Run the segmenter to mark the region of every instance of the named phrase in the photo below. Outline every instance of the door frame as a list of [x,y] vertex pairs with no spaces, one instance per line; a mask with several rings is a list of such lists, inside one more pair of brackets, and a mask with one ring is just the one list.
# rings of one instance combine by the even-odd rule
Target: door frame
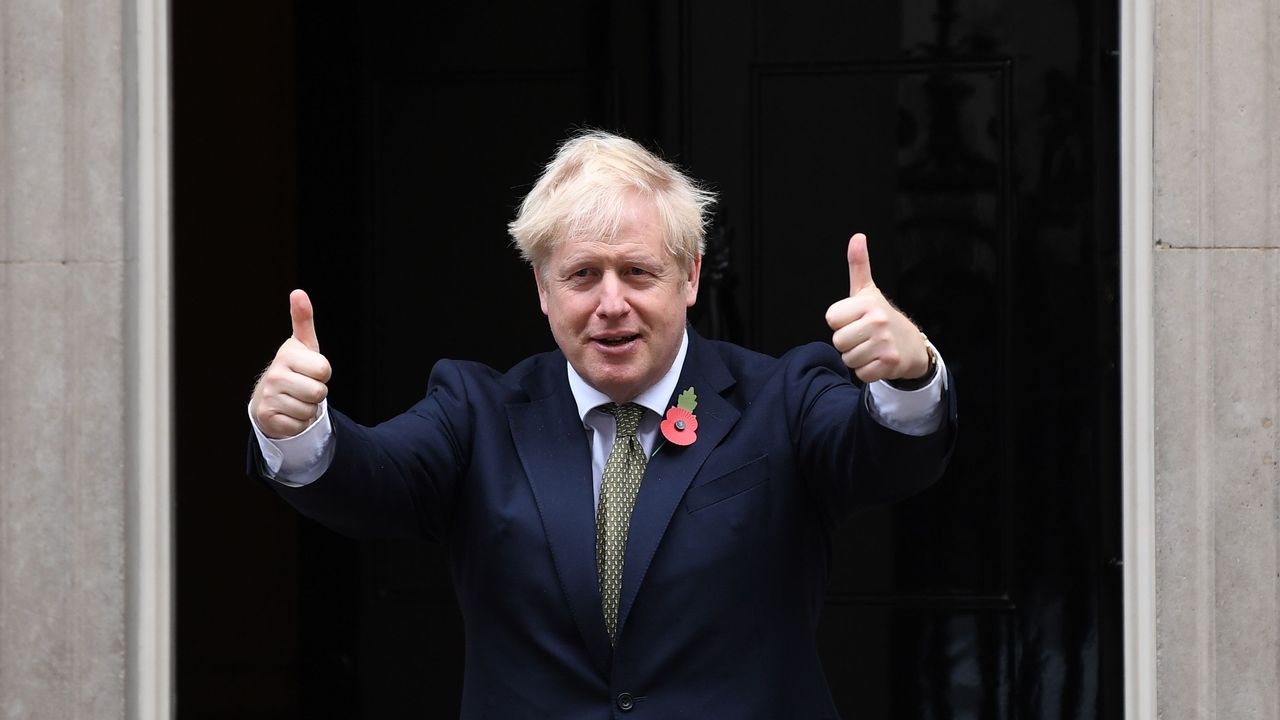
[[[126,416],[129,424],[127,541],[128,605],[126,620],[128,688],[127,717],[142,720],[166,720],[173,715],[173,609],[174,583],[172,509],[173,478],[171,272],[172,249],[170,175],[170,69],[168,0],[129,0],[124,4],[126,69],[126,236],[130,244],[128,293],[126,298],[128,371]],[[1131,720],[1156,720],[1156,628],[1155,575],[1153,245],[1152,227],[1155,0],[1120,0],[1121,24],[1120,71],[1121,232],[1122,477],[1125,716]]]
[[1153,157],[1155,0],[1121,0],[1120,81],[1121,223],[1121,342],[1123,586],[1125,717],[1134,720],[1156,720],[1156,682],[1155,513],[1155,470],[1153,270],[1154,254],[1153,217]]
[[173,602],[175,583],[172,516],[173,480],[173,411],[171,258],[172,250],[170,61],[169,0],[128,0],[122,2],[125,100],[124,159],[125,163],[126,311],[126,500],[127,595],[125,624],[126,650],[126,717],[135,720],[167,720],[173,716],[174,639]]

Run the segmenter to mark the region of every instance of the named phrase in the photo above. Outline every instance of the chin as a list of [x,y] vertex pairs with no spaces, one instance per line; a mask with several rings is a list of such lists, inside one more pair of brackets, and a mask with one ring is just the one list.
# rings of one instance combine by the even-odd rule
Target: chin
[[631,379],[612,377],[605,377],[596,382],[592,383],[596,388],[608,395],[612,399],[625,401],[630,399],[637,394],[635,381]]

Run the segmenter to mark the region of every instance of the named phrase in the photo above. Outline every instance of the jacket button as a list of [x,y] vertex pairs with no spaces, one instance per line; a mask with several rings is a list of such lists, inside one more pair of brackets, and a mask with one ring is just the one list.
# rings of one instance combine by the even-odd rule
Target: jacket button
[[620,711],[630,711],[634,706],[634,698],[629,692],[621,692],[616,699],[616,705]]

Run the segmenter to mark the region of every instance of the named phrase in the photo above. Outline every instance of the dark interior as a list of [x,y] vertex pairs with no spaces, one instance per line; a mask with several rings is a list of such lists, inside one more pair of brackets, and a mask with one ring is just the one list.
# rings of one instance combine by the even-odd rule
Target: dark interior
[[254,380],[289,333],[287,292],[300,285],[312,293],[321,347],[334,366],[331,401],[367,425],[385,419],[421,397],[431,365],[443,356],[478,360],[500,368],[553,345],[529,272],[509,245],[504,226],[557,143],[578,127],[604,127],[636,137],[712,185],[722,197],[693,320],[702,333],[775,354],[800,343],[830,338],[822,313],[848,287],[843,247],[852,231],[867,232],[877,284],[934,339],[958,380],[961,442],[945,481],[909,501],[859,515],[839,532],[820,640],[829,682],[845,718],[1119,718],[1122,714],[1119,425],[1118,6],[1106,0],[831,2],[800,0],[521,3],[255,3],[234,1],[173,5],[177,602],[177,703],[179,719],[456,717],[462,665],[461,620],[439,546],[348,540],[305,520],[244,474],[248,398]]

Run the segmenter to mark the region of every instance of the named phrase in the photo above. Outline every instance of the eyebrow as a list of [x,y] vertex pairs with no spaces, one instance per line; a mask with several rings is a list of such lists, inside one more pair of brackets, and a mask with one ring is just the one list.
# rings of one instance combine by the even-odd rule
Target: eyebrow
[[[610,261],[620,264],[653,266],[661,264],[661,258],[648,253],[642,254],[638,253],[633,255],[627,254],[614,258],[610,258]],[[601,263],[604,259],[599,254],[587,252],[578,252],[565,257],[560,264],[564,266],[576,266],[588,263]]]

